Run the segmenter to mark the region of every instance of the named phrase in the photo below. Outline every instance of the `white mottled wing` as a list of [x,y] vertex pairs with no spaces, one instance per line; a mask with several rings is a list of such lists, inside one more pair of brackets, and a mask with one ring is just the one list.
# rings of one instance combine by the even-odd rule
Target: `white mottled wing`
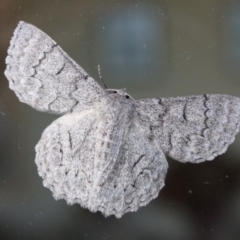
[[152,142],[142,136],[137,126],[131,125],[124,137],[121,133],[125,131],[128,127],[114,130],[114,132],[108,132],[109,128],[106,128],[106,122],[98,118],[94,110],[88,110],[83,112],[67,114],[52,123],[43,133],[41,139],[36,147],[36,162],[39,174],[43,179],[43,184],[51,190],[55,199],[65,199],[68,204],[78,203],[83,207],[95,212],[100,210],[105,216],[114,215],[119,218],[125,213],[135,211],[141,206],[145,205],[158,196],[159,192],[164,185],[165,176],[167,171],[168,165],[164,155]]
[[24,22],[20,22],[17,27],[11,40],[6,61],[7,67],[5,71],[5,74],[9,81],[10,87],[16,94],[21,101],[28,104],[37,110],[60,114],[78,109],[83,109],[88,104],[94,101],[99,96],[105,94],[105,91],[77,64],[48,36],[40,30],[34,26]]
[[239,130],[240,120],[240,99],[236,97],[225,95],[217,95],[208,95],[170,98],[152,99],[148,99],[136,101],[136,109],[137,117],[147,137],[154,140],[165,153],[174,159],[183,162],[191,162],[196,163],[213,159],[218,155],[224,153],[229,145],[234,141],[235,137]]

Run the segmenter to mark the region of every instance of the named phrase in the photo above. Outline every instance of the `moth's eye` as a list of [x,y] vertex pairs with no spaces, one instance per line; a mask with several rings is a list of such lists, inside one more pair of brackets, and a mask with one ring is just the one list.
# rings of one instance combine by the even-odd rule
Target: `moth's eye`
[[117,93],[117,91],[112,92],[115,93]]
[[129,96],[127,95],[125,95],[126,99],[129,99]]

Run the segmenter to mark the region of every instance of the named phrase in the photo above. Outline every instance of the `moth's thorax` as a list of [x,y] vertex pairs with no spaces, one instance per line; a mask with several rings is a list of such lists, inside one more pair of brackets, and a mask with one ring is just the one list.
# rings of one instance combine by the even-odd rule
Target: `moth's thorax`
[[97,102],[96,106],[98,109],[99,114],[100,114],[104,117],[109,116],[116,119],[117,121],[121,119],[126,119],[126,120],[131,118],[134,111],[134,102],[132,99],[128,99],[124,96],[126,95],[121,95],[117,93],[110,93],[106,95],[105,95],[99,99],[98,104]]

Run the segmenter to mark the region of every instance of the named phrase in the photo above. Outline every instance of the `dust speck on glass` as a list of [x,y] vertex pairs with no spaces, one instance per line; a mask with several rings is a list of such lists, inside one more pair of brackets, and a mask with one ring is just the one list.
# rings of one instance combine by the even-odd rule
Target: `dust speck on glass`
[[226,95],[208,94],[197,96],[135,100],[128,95],[125,89],[116,90],[104,89],[92,78],[59,47],[56,42],[40,30],[32,25],[21,21],[15,31],[11,41],[6,60],[7,67],[5,73],[11,88],[22,102],[26,103],[38,110],[58,114],[65,114],[45,129],[40,140],[36,146],[36,162],[39,174],[43,179],[43,184],[51,190],[55,199],[65,199],[68,204],[78,203],[93,212],[100,211],[106,216],[113,215],[119,218],[127,212],[137,211],[139,207],[144,206],[157,197],[164,184],[168,166],[165,155],[181,162],[199,163],[208,160],[212,160],[218,155],[224,153],[229,145],[234,141],[235,136],[239,130],[240,110],[240,98]]

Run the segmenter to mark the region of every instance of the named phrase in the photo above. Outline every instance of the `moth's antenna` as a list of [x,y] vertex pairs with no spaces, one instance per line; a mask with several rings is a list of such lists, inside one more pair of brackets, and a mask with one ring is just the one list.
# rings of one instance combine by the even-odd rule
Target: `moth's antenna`
[[101,69],[99,64],[98,67],[98,71],[99,77],[103,84],[105,89],[107,89],[107,87],[105,83],[104,82],[103,78],[101,74]]

